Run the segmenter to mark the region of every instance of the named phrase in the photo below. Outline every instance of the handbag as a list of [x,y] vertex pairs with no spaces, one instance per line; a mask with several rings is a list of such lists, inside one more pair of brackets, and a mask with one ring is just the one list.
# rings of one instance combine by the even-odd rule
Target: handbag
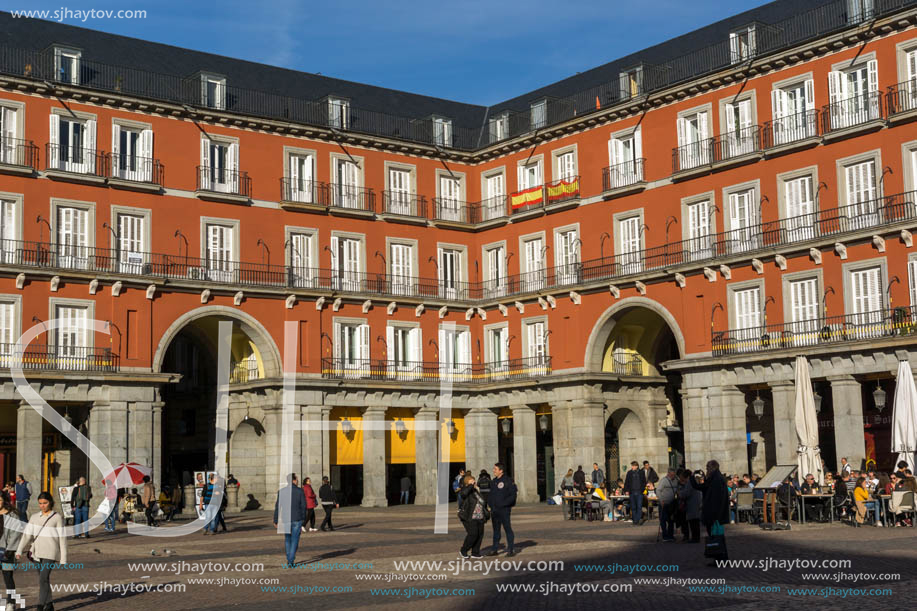
[[[32,541],[37,541],[38,538],[41,532],[50,519],[54,517],[58,513],[53,512],[45,521],[41,526]],[[31,544],[30,549],[26,555],[30,562],[34,562],[34,560],[31,549]]]
[[722,525],[719,521],[715,521],[711,528],[710,535],[706,537],[705,544],[704,556],[708,558],[725,558],[727,554],[724,529]]

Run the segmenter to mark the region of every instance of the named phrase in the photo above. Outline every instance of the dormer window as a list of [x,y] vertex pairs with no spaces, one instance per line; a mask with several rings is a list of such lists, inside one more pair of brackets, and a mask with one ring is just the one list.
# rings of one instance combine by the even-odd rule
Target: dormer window
[[620,73],[619,77],[620,81],[621,99],[629,99],[637,96],[643,94],[643,67],[639,66]]
[[489,119],[489,129],[490,143],[498,142],[508,137],[509,133],[508,124],[508,116],[507,112]]
[[209,74],[201,74],[201,103],[204,107],[222,110],[225,108],[225,97],[226,81],[225,77]]
[[748,60],[754,56],[756,51],[755,38],[755,30],[754,26],[749,26],[734,32],[730,33],[730,49],[731,63],[737,63]]
[[76,49],[60,47],[55,47],[54,50],[56,79],[60,82],[77,85],[80,83],[80,67],[81,51]]
[[531,129],[539,129],[546,126],[547,122],[546,112],[547,100],[542,100],[531,104]]
[[433,117],[433,127],[434,131],[433,136],[435,145],[443,147],[452,147],[452,120],[439,117]]
[[340,129],[347,129],[349,124],[349,101],[341,98],[328,97],[329,127]]

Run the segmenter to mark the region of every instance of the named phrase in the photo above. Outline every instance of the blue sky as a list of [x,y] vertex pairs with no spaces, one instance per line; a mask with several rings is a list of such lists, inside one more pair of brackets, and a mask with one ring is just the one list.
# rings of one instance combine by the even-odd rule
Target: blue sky
[[507,2],[499,0],[418,1],[312,0],[247,1],[227,0],[216,2],[161,0],[156,2],[1,0],[2,9],[146,9],[146,20],[90,19],[84,22],[65,19],[65,23],[346,79],[472,103],[491,104],[515,96],[748,9],[767,3],[763,0],[569,0],[565,2],[538,0]]

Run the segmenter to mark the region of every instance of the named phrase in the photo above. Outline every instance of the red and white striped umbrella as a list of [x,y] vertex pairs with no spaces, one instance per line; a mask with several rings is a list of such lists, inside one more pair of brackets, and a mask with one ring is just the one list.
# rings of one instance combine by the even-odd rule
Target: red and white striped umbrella
[[114,470],[103,478],[107,482],[111,482],[116,488],[125,488],[143,483],[143,477],[152,474],[152,468],[131,462],[129,463],[122,463],[113,469]]

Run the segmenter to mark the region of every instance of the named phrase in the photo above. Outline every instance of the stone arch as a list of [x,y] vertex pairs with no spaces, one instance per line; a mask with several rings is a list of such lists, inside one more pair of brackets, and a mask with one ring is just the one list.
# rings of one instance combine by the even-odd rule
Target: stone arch
[[585,371],[602,371],[603,350],[608,341],[616,322],[614,318],[618,313],[631,308],[646,308],[657,314],[668,326],[674,337],[681,357],[685,356],[685,342],[684,337],[675,318],[666,308],[656,301],[643,297],[628,297],[617,302],[606,310],[599,318],[593,327],[587,345],[584,361]]
[[245,507],[249,493],[264,506],[266,502],[265,453],[266,431],[259,421],[250,418],[240,422],[232,432],[229,443],[230,449],[230,471],[240,483],[239,498],[239,505]]
[[193,321],[209,317],[222,317],[231,319],[239,323],[240,328],[254,343],[260,354],[264,369],[264,378],[281,377],[282,373],[281,362],[279,350],[272,336],[257,319],[244,311],[223,306],[204,306],[185,313],[178,318],[172,323],[161,337],[153,359],[153,372],[158,373],[162,371],[162,365],[169,347],[171,343],[186,326]]

